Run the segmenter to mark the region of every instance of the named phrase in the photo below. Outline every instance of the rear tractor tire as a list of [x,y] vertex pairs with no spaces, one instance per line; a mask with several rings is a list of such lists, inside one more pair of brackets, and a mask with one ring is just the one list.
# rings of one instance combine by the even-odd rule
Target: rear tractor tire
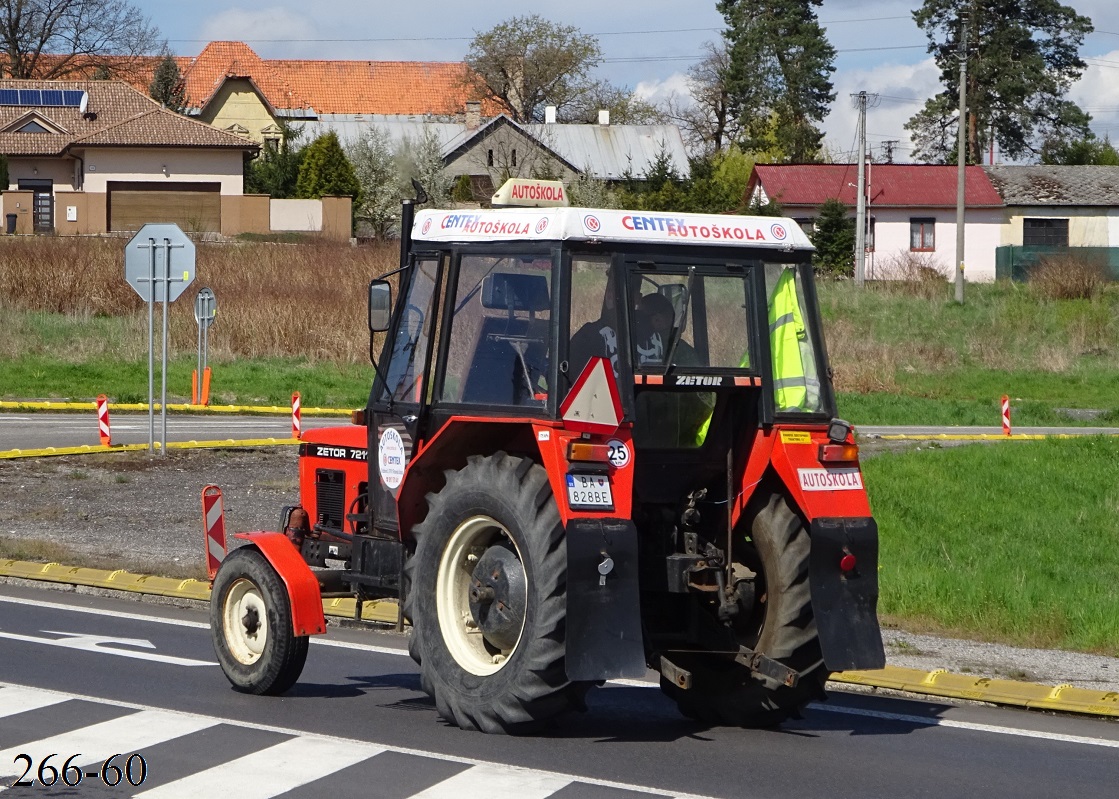
[[403,614],[413,622],[409,651],[420,667],[421,687],[434,698],[440,716],[464,729],[496,733],[527,733],[567,710],[580,706],[588,684],[569,682],[565,671],[566,545],[564,531],[545,471],[528,459],[498,453],[490,457],[473,456],[462,470],[447,473],[447,483],[438,493],[428,495],[429,510],[426,519],[414,528],[415,552],[405,564],[405,578],[409,586]]
[[284,693],[296,682],[304,666],[308,650],[308,636],[295,636],[289,597],[282,580],[263,554],[252,547],[241,547],[230,552],[221,564],[213,584],[210,603],[210,622],[214,646],[221,668],[235,689],[241,692],[260,695],[276,695]]
[[783,496],[775,492],[753,518],[750,529],[760,567],[755,614],[739,634],[739,643],[778,661],[799,674],[798,682],[793,688],[753,672],[726,655],[697,653],[671,656],[672,660],[692,673],[693,687],[685,691],[662,676],[661,689],[675,700],[682,714],[705,723],[746,727],[772,727],[791,717],[799,717],[799,711],[811,701],[824,698],[824,686],[829,675],[824,665],[811,604],[809,573],[810,540],[802,522]]

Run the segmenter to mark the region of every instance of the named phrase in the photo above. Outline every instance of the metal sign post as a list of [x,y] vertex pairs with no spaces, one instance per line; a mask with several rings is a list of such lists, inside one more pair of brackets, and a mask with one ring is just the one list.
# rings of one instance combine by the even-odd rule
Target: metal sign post
[[204,394],[202,387],[206,385],[205,379],[208,357],[208,330],[215,320],[216,312],[216,298],[213,291],[208,287],[204,287],[195,295],[194,314],[198,327],[198,356],[197,379],[199,388],[198,397],[199,401],[205,404]]
[[[161,301],[163,305],[162,329],[163,333],[161,413],[162,426],[161,455],[166,455],[167,363],[168,359],[169,303],[177,299],[193,279],[195,264],[195,245],[175,224],[147,224],[126,244],[125,261],[125,279],[148,304],[149,330],[149,453],[154,449],[154,304]],[[172,250],[182,250],[181,255],[175,259],[175,270],[172,274]],[[161,259],[163,268],[159,269]]]

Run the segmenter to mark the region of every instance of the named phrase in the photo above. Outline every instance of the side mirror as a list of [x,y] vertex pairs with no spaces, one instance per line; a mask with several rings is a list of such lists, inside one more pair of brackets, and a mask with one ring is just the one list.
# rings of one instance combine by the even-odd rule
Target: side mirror
[[371,332],[383,332],[388,330],[390,326],[392,309],[392,294],[391,285],[385,280],[378,279],[371,282],[369,286],[368,313],[368,322]]

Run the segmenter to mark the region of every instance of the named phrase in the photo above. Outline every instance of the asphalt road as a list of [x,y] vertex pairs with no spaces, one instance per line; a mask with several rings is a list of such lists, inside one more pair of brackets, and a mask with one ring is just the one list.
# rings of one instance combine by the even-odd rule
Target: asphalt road
[[[205,612],[6,585],[0,587],[0,785],[11,785],[31,761],[34,773],[51,752],[56,766],[77,753],[86,777],[78,789],[13,788],[9,796],[140,796],[335,797],[538,797],[632,799],[640,796],[779,797],[1048,797],[1073,793],[1081,799],[1113,797],[1119,781],[1119,725],[1094,719],[834,692],[830,702],[809,707],[804,718],[769,731],[706,727],[684,720],[654,685],[634,682],[592,690],[588,712],[565,718],[547,735],[525,739],[464,732],[441,722],[419,686],[416,670],[398,635],[334,628],[313,644],[302,679],[288,695],[276,699],[233,693],[215,662]],[[103,787],[98,769],[115,753],[143,755],[148,770],[142,787]]]
[[[0,413],[0,450],[76,447],[85,445],[96,446],[100,444],[97,415],[94,411],[83,413]],[[167,418],[167,442],[173,442],[276,438],[283,439],[293,437],[291,416],[221,415],[186,414],[169,411]],[[149,442],[149,416],[145,413],[110,413],[112,441],[114,445],[145,444]],[[349,424],[349,419],[341,417],[302,417],[301,426],[304,431],[314,428]],[[158,442],[162,437],[162,420],[157,412],[154,418],[154,439]]]
[[[100,445],[96,413],[91,411],[84,413],[0,413],[0,452],[17,449],[57,448]],[[234,439],[291,438],[291,416],[211,415],[172,412],[167,415],[167,442],[208,441]],[[902,434],[924,436],[947,435],[1002,435],[1000,427],[892,426],[859,426],[858,433],[864,437]],[[111,413],[110,419],[113,445],[146,444],[149,440],[149,416],[145,413]],[[1063,427],[1013,428],[1014,434],[1065,434],[1070,435],[1119,434],[1119,427]],[[305,417],[301,419],[302,430],[348,424],[348,419],[341,417]],[[157,412],[154,419],[154,434],[156,442],[162,438],[162,420]]]

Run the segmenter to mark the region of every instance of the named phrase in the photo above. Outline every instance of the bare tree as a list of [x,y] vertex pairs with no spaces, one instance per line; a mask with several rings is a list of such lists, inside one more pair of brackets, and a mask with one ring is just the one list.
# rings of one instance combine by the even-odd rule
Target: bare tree
[[718,43],[705,42],[706,56],[688,70],[687,82],[691,103],[672,96],[666,104],[666,116],[679,126],[691,152],[709,154],[722,151],[736,141],[741,133],[741,125],[731,106],[731,99],[727,89],[727,78],[730,65],[730,57],[725,40]]
[[156,54],[166,47],[158,30],[138,8],[124,0],[0,0],[0,75],[13,78],[59,78],[77,74],[90,74],[102,67],[114,75],[137,66],[138,56]]

